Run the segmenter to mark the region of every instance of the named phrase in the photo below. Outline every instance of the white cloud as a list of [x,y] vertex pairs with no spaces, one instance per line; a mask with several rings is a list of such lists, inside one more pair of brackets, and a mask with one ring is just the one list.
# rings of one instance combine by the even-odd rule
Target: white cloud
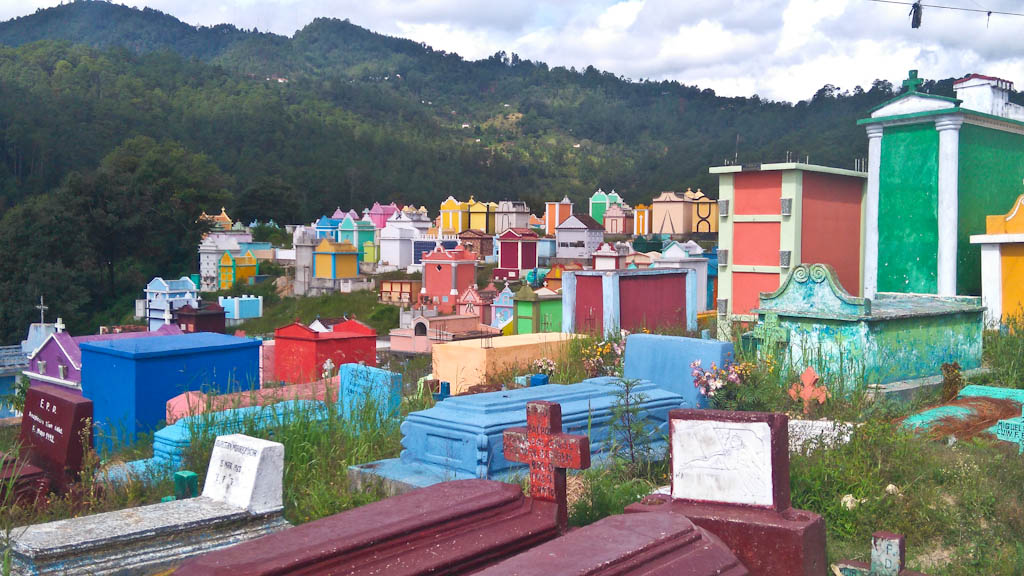
[[[630,78],[673,79],[728,95],[752,95],[793,101],[808,98],[825,83],[851,90],[856,84],[867,88],[876,77],[898,82],[913,67],[925,78],[944,78],[978,71],[1024,82],[1024,45],[1019,38],[1023,18],[941,10],[925,7],[923,28],[911,30],[906,6],[854,0],[527,0],[497,3],[474,0],[377,0],[372,2],[348,0],[223,0],[214,4],[177,0],[132,0],[131,4],[159,9],[192,24],[209,25],[227,21],[239,26],[290,34],[317,17],[349,18],[354,23],[385,34],[408,37],[470,59],[484,58],[500,50],[557,66],[594,67]],[[0,18],[9,18],[59,3],[53,0],[0,0]],[[986,0],[985,6],[995,11],[1019,11],[1018,0]]]

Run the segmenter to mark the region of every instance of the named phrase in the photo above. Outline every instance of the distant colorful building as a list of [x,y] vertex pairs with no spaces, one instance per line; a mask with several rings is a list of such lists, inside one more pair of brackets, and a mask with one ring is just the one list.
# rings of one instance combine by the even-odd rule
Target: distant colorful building
[[464,291],[460,296],[458,314],[465,316],[476,316],[481,324],[490,324],[492,321],[492,307],[494,299],[497,295],[497,291],[494,285],[490,284],[482,290],[478,288],[476,284],[473,284]]
[[184,276],[176,280],[165,280],[159,277],[153,278],[147,285],[145,289],[145,316],[149,330],[154,331],[166,324],[176,324],[178,310],[187,305],[198,306],[199,298],[199,293],[195,284],[190,278]]
[[589,261],[593,252],[597,250],[603,240],[604,232],[603,226],[587,214],[574,214],[559,224],[556,230],[557,251],[556,256],[560,259],[580,259]]
[[534,290],[529,285],[524,285],[515,295],[515,315],[514,334],[529,334],[543,332],[561,332],[562,320],[562,295],[544,287]]
[[525,202],[519,201],[502,200],[498,203],[495,215],[495,234],[499,234],[511,228],[529,228],[531,215],[529,208]]
[[227,215],[224,207],[222,207],[220,214],[212,216],[208,215],[205,211],[202,212],[198,220],[202,222],[207,222],[210,224],[213,231],[228,231],[232,229],[233,223],[232,219]]
[[313,252],[314,264],[313,276],[316,278],[332,280],[344,278],[354,278],[359,276],[358,265],[358,251],[349,241],[336,242],[326,239],[322,239]]
[[494,236],[476,228],[472,228],[462,232],[458,236],[461,243],[467,250],[476,254],[478,259],[482,261],[493,254],[494,248]]
[[651,232],[651,210],[649,206],[642,204],[638,204],[633,209],[633,235],[638,236],[649,235]]
[[221,257],[220,261],[219,290],[228,290],[237,284],[242,284],[247,283],[249,279],[259,274],[259,262],[251,252],[245,252],[242,256],[236,257],[226,251]]
[[599,223],[604,224],[604,216],[607,209],[613,205],[622,204],[622,198],[613,190],[608,193],[603,192],[600,188],[589,198],[589,214],[593,219]]
[[422,257],[423,273],[423,282],[417,307],[436,310],[443,315],[457,312],[459,296],[470,286],[476,282],[477,257],[460,246],[449,250],[439,246]]
[[605,212],[603,221],[606,233],[616,235],[632,235],[634,231],[634,217],[633,210],[627,205],[620,203],[609,205]]
[[469,200],[464,206],[464,210],[468,213],[468,223],[465,229],[474,229],[479,230],[486,234],[493,236],[495,228],[495,218],[498,205],[492,202],[477,202],[472,195]]
[[566,195],[561,201],[555,202],[545,202],[545,233],[549,236],[554,236],[558,225],[573,215],[573,204]]
[[524,271],[529,270],[537,266],[537,234],[528,229],[518,228],[511,228],[499,235],[497,240],[498,246],[498,265],[494,271],[494,278],[501,280],[515,280],[520,279]]

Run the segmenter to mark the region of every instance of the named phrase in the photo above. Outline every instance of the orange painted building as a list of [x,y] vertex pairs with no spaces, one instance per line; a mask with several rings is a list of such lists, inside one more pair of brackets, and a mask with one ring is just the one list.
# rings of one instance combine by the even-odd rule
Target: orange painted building
[[792,268],[800,264],[825,263],[834,267],[844,287],[862,287],[863,203],[867,174],[856,171],[796,163],[763,164],[754,168],[737,166],[712,167],[709,172],[719,175],[719,276],[718,291],[719,337],[730,337],[730,320],[748,321],[757,317],[749,312],[758,307],[760,293],[775,291]]
[[558,225],[571,216],[573,212],[573,205],[566,195],[560,202],[545,202],[545,215],[544,219],[545,225],[545,232],[547,236],[554,236]]

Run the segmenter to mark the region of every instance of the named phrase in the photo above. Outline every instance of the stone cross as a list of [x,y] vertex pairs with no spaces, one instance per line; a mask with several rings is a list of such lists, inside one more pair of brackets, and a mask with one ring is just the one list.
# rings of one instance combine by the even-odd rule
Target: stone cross
[[1024,454],[1024,413],[1021,417],[998,421],[996,432],[997,438],[1004,441],[1018,443],[1020,448],[1019,454]]
[[503,454],[507,461],[528,463],[530,471],[530,494],[533,499],[556,502],[558,509],[557,523],[560,531],[566,531],[568,520],[568,510],[566,486],[566,468],[585,469],[591,467],[589,439],[586,435],[573,435],[562,433],[561,406],[557,403],[545,401],[532,401],[527,403],[527,426],[505,429],[503,436]]
[[902,86],[907,89],[907,92],[917,92],[918,88],[923,82],[923,80],[919,79],[917,70],[910,70],[907,79],[902,82]]
[[789,335],[787,331],[781,327],[777,313],[771,312],[766,313],[764,321],[756,326],[753,331],[753,337],[761,341],[761,348],[767,355],[774,355],[780,343],[787,343]]
[[58,317],[54,326],[57,333],[62,333],[66,327],[61,317]]

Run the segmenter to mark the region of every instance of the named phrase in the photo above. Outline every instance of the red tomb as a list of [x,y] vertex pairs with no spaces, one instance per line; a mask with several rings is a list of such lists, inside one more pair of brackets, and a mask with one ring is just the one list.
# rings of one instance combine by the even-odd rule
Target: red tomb
[[277,380],[292,384],[308,383],[323,378],[323,365],[329,358],[335,367],[348,363],[363,363],[369,366],[376,366],[376,331],[356,320],[348,320],[332,327],[331,331],[319,332],[298,322],[279,328],[275,332],[274,355],[274,371]]

